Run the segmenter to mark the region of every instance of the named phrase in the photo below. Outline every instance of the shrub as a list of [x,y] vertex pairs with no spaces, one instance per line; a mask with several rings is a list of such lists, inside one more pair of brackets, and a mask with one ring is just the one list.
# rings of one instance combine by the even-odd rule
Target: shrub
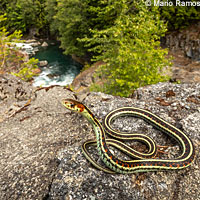
[[138,2],[136,1],[130,5],[130,1],[126,0],[119,0],[108,5],[104,12],[106,16],[110,10],[120,9],[120,10],[115,17],[114,25],[102,30],[95,29],[91,30],[92,37],[86,37],[80,41],[87,43],[87,47],[92,47],[89,49],[97,54],[93,60],[96,61],[103,60],[106,64],[101,67],[98,74],[102,80],[103,84],[100,86],[96,85],[92,87],[103,92],[128,97],[137,88],[146,85],[168,80],[170,78],[161,74],[163,67],[171,64],[166,58],[167,50],[161,49],[159,39],[167,31],[166,26],[160,19],[157,8],[153,8],[150,10],[146,7],[143,1]]
[[[19,52],[19,49],[16,48],[14,44],[18,42],[23,42],[19,39],[22,37],[21,31],[16,31],[10,35],[7,31],[5,27],[1,27],[0,30],[0,69],[1,73],[10,72],[15,75],[18,76],[24,80],[29,81],[33,76],[37,75],[33,70],[37,68],[38,59],[31,58],[26,63],[24,60],[24,55]],[[0,15],[0,22],[6,20],[6,16]]]

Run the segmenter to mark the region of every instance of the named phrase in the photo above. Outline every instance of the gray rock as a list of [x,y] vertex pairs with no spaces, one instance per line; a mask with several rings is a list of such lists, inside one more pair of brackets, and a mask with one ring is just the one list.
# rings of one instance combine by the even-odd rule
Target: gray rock
[[24,42],[28,43],[36,43],[38,41],[35,39],[29,39]]
[[44,60],[45,61],[39,61],[39,65],[40,67],[44,67],[48,65],[48,61]]
[[72,86],[74,90],[80,93],[85,94],[88,92],[89,92],[89,88],[95,81],[95,83],[100,85],[103,84],[99,81],[101,81],[98,76],[97,77],[95,73],[99,67],[105,63],[101,61],[99,61],[95,63],[92,66],[85,70],[81,72],[80,73],[80,74],[76,76],[72,83]]
[[[131,98],[122,98],[100,93],[88,93],[83,101],[87,105],[100,121],[101,121],[108,112],[118,107],[130,105],[147,109],[163,118],[169,122],[183,128],[181,129],[192,139],[196,147],[197,157],[191,167],[178,171],[154,172],[132,174],[130,175],[110,175],[93,168],[83,155],[80,147],[84,140],[94,138],[92,127],[83,117],[78,114],[69,112],[61,105],[60,100],[64,98],[75,98],[75,94],[63,87],[50,87],[46,89],[38,89],[37,91],[31,86],[11,76],[0,76],[0,107],[2,120],[0,124],[0,158],[1,162],[0,169],[0,199],[74,199],[78,200],[87,199],[118,199],[122,200],[143,199],[198,199],[200,195],[199,186],[200,182],[199,157],[200,133],[199,135],[200,115],[200,84],[180,84],[162,83],[137,89]],[[168,155],[161,155],[161,157],[171,157],[179,155],[179,147],[175,141],[156,130],[142,120],[129,117],[117,119],[112,126],[123,131],[128,131],[133,130],[144,133],[150,136],[161,145],[167,145],[172,147],[167,149]],[[94,157],[98,159],[95,147],[90,150]],[[15,109],[12,114],[9,112],[12,105]],[[165,105],[161,103],[161,99],[167,103],[169,103]],[[21,92],[16,92],[20,89]]]
[[192,58],[193,57],[192,48],[190,47],[185,50],[186,54],[187,57]]
[[43,47],[47,47],[48,45],[48,43],[47,42],[43,42],[41,46]]
[[[14,77],[10,76],[6,76],[4,77],[0,77],[0,94],[1,98],[0,103],[1,118],[0,129],[0,163],[0,199],[4,200],[9,199],[42,199],[48,196],[48,191],[59,162],[57,158],[58,151],[69,145],[67,140],[68,134],[65,128],[67,127],[62,127],[62,122],[66,117],[66,112],[60,103],[61,98],[71,97],[70,92],[62,87],[55,87],[48,91],[44,89],[36,92],[32,92],[36,89]],[[57,91],[53,95],[53,90]],[[45,101],[44,95],[47,97]],[[47,109],[50,105],[51,109]]]
[[[50,195],[50,199],[123,199],[172,199],[198,199],[200,195],[198,187],[200,183],[199,156],[197,153],[197,158],[191,167],[178,171],[154,172],[131,174],[133,175],[109,175],[94,168],[87,162],[80,149],[81,143],[77,143],[61,151],[58,157],[60,164],[51,186]],[[147,109],[160,116],[169,122],[182,127],[195,144],[196,152],[199,152],[200,136],[199,132],[200,118],[199,110],[200,108],[200,84],[179,84],[162,83],[145,87],[136,90],[133,98],[121,98],[99,93],[91,93],[85,98],[84,102],[101,121],[106,113],[118,107],[130,105]],[[116,120],[113,126],[123,131],[128,131],[132,130],[149,134],[159,144],[167,145],[172,147],[168,149],[168,156],[178,156],[177,152],[178,147],[177,143],[146,124],[141,120],[135,120],[128,117],[125,119]],[[91,126],[81,117],[77,114],[72,114],[71,119],[71,123],[76,122],[74,134],[86,140],[93,137]],[[162,99],[167,102],[174,102],[173,105],[164,106],[159,103],[158,98]],[[94,157],[99,158],[94,148],[91,151]],[[169,91],[175,92],[172,96],[168,95]],[[198,101],[191,100],[191,96],[198,100]],[[80,132],[76,132],[78,127],[80,127]]]
[[33,47],[38,47],[42,44],[38,41],[37,41],[33,43],[31,43],[29,44]]
[[200,42],[199,37],[200,39],[199,23],[198,23],[190,26],[186,29],[181,30],[172,32],[170,34],[166,35],[166,40],[165,38],[166,43],[164,45],[168,47],[171,50],[175,52],[180,51],[184,52],[185,55],[189,58],[196,61],[200,59],[200,54],[199,50],[200,46]]

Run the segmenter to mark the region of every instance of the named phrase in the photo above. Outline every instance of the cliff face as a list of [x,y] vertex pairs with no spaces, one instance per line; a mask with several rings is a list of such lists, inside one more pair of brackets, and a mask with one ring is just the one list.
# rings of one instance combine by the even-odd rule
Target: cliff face
[[[87,161],[81,151],[81,144],[88,139],[94,138],[93,130],[86,120],[76,113],[72,113],[64,108],[59,101],[64,98],[76,98],[76,94],[63,87],[54,87],[37,89],[28,84],[10,75],[0,75],[0,82],[0,189],[0,199],[103,199],[194,199],[198,199],[200,195],[199,187],[200,181],[199,151],[200,141],[199,127],[200,125],[200,84],[180,84],[162,83],[137,89],[132,98],[122,98],[100,93],[86,93],[82,96],[77,95],[78,100],[86,104],[100,121],[105,117],[106,113],[116,108],[124,106],[133,106],[147,109],[163,118],[167,121],[182,129],[193,141],[195,146],[197,155],[194,163],[188,168],[178,171],[152,172],[127,175],[110,175],[93,168]],[[160,145],[166,145],[170,147],[167,149],[168,155],[159,155],[162,157],[177,157],[180,153],[180,149],[178,145],[174,140],[154,129],[142,121],[131,117],[121,118],[114,123],[114,127],[122,131],[135,131],[144,133],[150,136]],[[96,149],[92,148],[91,153],[98,159]],[[138,149],[143,145],[133,143]]]
[[185,29],[177,31],[171,32],[170,34],[166,35],[165,40],[163,43],[164,46],[170,49],[170,51],[176,52],[177,51],[182,51],[185,55],[185,56],[190,58],[193,60],[200,60],[200,22],[196,24],[194,24]]

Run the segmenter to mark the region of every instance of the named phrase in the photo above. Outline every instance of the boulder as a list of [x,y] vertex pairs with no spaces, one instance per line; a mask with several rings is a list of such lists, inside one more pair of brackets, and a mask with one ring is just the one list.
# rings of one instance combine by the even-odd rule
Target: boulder
[[46,60],[42,61],[39,61],[39,65],[40,67],[44,67],[48,65],[48,61]]
[[37,41],[33,43],[31,43],[29,44],[33,47],[38,47],[42,44],[38,41]]
[[[114,200],[141,199],[186,199],[195,200],[199,198],[200,194],[199,186],[200,182],[199,154],[200,140],[199,128],[200,120],[200,84],[183,84],[161,83],[156,84],[137,89],[131,98],[126,98],[116,97],[100,93],[88,93],[83,100],[80,95],[75,93],[65,87],[57,86],[52,86],[45,88],[35,88],[15,77],[10,75],[0,75],[0,163],[0,198],[5,200],[10,199],[51,199],[55,200],[68,199],[110,199]],[[83,117],[64,108],[59,101],[64,98],[72,98],[80,100],[89,107],[94,115],[101,121],[109,111],[122,106],[133,106],[149,110],[178,127],[188,135],[194,143],[196,150],[196,161],[188,168],[181,170],[157,172],[151,172],[123,175],[118,174],[114,175],[107,174],[93,167],[86,159],[81,151],[81,144],[88,139],[94,138],[94,134],[91,126]],[[113,126],[121,131],[137,131],[148,135],[154,139],[159,145],[166,145],[170,147],[166,150],[168,154],[158,155],[164,158],[169,157],[177,157],[179,154],[179,145],[174,140],[154,129],[142,120],[128,117],[118,119],[114,122]],[[97,152],[95,147],[89,150],[98,160]],[[133,143],[136,148],[142,145]]]
[[33,69],[32,72],[36,74],[37,74],[41,73],[41,69],[37,68],[35,69]]
[[[52,88],[50,94],[46,95],[49,91],[42,89],[37,91],[30,84],[26,83],[11,75],[0,75],[0,82],[0,153],[0,199],[8,200],[23,199],[45,199],[48,195],[51,184],[60,161],[57,158],[57,153],[68,145],[68,134],[60,122],[65,118],[66,111],[60,103],[61,98],[73,97],[69,91],[62,87]],[[51,93],[55,89],[55,94]],[[52,107],[49,111],[48,106]],[[48,98],[45,100],[44,95]],[[54,121],[57,125],[55,126]]]
[[43,42],[41,46],[44,47],[48,47],[48,43],[47,42]]
[[38,41],[35,39],[29,39],[24,42],[28,43],[36,43]]
[[[116,97],[100,93],[90,93],[84,98],[84,102],[101,122],[107,113],[112,110],[124,106],[133,106],[147,109],[163,118],[170,123],[180,128],[192,139],[195,145],[197,158],[194,163],[188,168],[182,170],[150,172],[122,175],[117,174],[113,175],[107,174],[93,167],[86,159],[81,151],[81,145],[83,141],[77,142],[59,152],[58,156],[60,161],[58,168],[50,189],[49,198],[54,200],[61,199],[110,199],[115,200],[140,199],[144,200],[149,199],[161,200],[166,199],[174,199],[195,200],[199,198],[200,170],[199,166],[200,160],[198,153],[200,149],[200,136],[199,132],[200,116],[200,84],[182,84],[160,83],[155,85],[143,87],[136,90],[132,98],[126,98]],[[153,138],[159,144],[169,146],[167,152],[167,156],[176,157],[180,155],[178,144],[172,139],[149,126],[139,119],[134,119],[130,117],[126,117],[115,121],[113,127],[121,131],[128,132],[134,131],[147,134]],[[74,123],[72,131],[75,138],[79,137],[85,141],[94,137],[94,133],[91,127],[85,119],[78,114],[72,112],[69,124]],[[97,152],[94,147],[89,150],[93,157],[99,160]],[[166,155],[159,155],[164,158]]]

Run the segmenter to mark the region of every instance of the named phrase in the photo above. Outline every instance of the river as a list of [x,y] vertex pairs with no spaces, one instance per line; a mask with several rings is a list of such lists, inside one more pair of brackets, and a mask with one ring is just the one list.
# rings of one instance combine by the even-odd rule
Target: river
[[70,56],[64,55],[62,50],[59,47],[59,45],[50,45],[47,47],[43,47],[38,51],[34,57],[40,60],[41,61],[46,60],[48,61],[48,65],[40,68],[42,70],[39,76],[35,77],[34,80],[33,85],[36,86],[40,86],[45,87],[53,85],[60,85],[64,86],[72,83],[73,79],[79,74],[81,69],[82,69],[82,65],[81,65],[73,60]]

